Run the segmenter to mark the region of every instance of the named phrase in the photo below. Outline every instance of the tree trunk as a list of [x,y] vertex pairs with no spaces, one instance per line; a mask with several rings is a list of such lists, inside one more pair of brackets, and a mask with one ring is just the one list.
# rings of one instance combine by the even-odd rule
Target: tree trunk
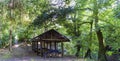
[[10,12],[10,19],[11,23],[10,23],[9,36],[9,50],[11,53],[12,49],[12,24],[13,16],[12,18],[14,6],[14,0],[10,0],[9,4]]
[[105,53],[106,53],[103,41],[103,35],[100,28],[99,29],[98,22],[98,16],[96,16],[95,19],[95,24],[96,32],[99,44],[98,59],[98,61],[107,61],[107,59]]
[[12,29],[10,27],[9,34],[9,50],[11,53],[12,49]]
[[96,31],[97,37],[99,41],[99,46],[98,57],[98,61],[107,61],[105,53],[105,49],[103,41],[103,36],[101,30],[97,30],[99,31]]
[[85,55],[85,58],[89,57],[91,59],[92,58],[91,55],[91,49],[89,47]]
[[98,59],[98,61],[107,61],[105,53],[106,53],[103,41],[103,35],[100,28],[99,29],[98,22],[98,16],[96,14],[95,19],[95,24],[96,32],[99,44]]

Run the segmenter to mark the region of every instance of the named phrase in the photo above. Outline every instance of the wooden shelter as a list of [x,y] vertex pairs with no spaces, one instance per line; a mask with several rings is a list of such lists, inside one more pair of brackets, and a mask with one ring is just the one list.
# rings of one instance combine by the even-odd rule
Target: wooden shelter
[[[69,42],[70,40],[66,37],[61,34],[55,30],[54,29],[50,29],[52,30],[47,31],[44,33],[33,38],[32,41],[32,50],[34,51],[39,55],[44,56],[42,57],[47,57],[54,56],[54,57],[58,56],[58,55],[62,57],[64,54],[64,43],[62,42]],[[59,46],[60,48],[61,49],[58,48]]]

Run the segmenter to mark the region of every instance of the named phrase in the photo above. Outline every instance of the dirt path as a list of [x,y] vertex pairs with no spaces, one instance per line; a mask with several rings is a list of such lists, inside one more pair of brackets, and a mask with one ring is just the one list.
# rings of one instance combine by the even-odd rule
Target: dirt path
[[83,59],[78,59],[74,57],[71,56],[67,57],[68,56],[61,58],[42,58],[39,56],[38,56],[32,51],[31,46],[26,45],[23,43],[21,43],[21,44],[13,46],[13,51],[11,53],[7,50],[9,49],[0,49],[0,61],[83,61]]
[[82,59],[72,58],[67,57],[61,58],[42,58],[38,56],[39,57],[26,57],[14,58],[6,59],[0,60],[1,61],[84,61]]
[[106,57],[108,58],[108,61],[120,61],[120,54],[114,54],[111,56]]
[[[85,60],[86,59],[77,58],[73,56],[66,56],[62,58],[41,58],[41,57],[36,55],[32,50],[30,46],[26,46],[25,44],[21,44],[21,46],[17,47],[13,47],[13,50],[11,54],[8,50],[9,49],[0,49],[0,61],[95,61],[93,60],[89,60],[91,59]],[[106,57],[108,58],[108,61],[120,61],[119,58],[120,60],[120,55],[118,54],[110,56]]]

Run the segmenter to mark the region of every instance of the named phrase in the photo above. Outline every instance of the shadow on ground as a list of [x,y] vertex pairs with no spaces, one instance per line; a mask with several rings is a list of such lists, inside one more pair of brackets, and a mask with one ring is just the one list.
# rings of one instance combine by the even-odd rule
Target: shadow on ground
[[[15,45],[12,47],[13,51],[11,52],[10,53],[8,49],[0,49],[0,61],[96,61],[94,60],[86,59],[78,58],[74,57],[76,56],[66,56],[58,58],[42,58],[39,56],[38,56],[32,51],[31,46],[30,44],[22,43]],[[108,60],[109,61],[116,61],[120,61],[120,60],[119,60],[120,56],[119,54],[115,54],[111,56],[107,56]]]

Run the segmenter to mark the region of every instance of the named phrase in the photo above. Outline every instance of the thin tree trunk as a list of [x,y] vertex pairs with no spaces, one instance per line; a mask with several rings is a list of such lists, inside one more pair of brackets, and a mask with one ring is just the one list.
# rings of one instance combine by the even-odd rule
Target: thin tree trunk
[[12,50],[12,28],[10,28],[9,33],[9,46],[10,44],[9,49],[10,53]]
[[91,59],[92,58],[91,55],[91,49],[89,47],[85,55],[85,58],[89,57]]
[[90,50],[92,38],[92,31],[93,19],[92,22],[90,24],[90,36],[89,43],[89,47],[85,55],[85,58],[88,57],[91,59],[92,59],[91,54],[91,48]]
[[[12,16],[11,18],[11,22],[10,26],[11,24],[9,31],[9,46],[10,44],[9,49],[10,53],[12,50]],[[11,16],[12,14],[12,9],[11,11]]]
[[9,50],[11,53],[12,49],[12,23],[13,17],[12,19],[14,5],[14,0],[10,0],[9,6],[10,10],[10,19],[11,23],[10,23],[9,36]]

